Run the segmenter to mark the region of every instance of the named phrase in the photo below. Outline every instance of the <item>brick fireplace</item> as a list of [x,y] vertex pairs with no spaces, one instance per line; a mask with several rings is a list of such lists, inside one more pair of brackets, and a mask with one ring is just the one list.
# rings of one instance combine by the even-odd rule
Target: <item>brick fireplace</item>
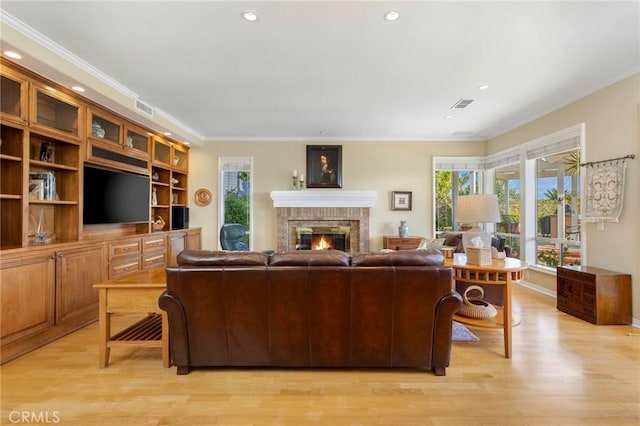
[[364,252],[369,251],[369,227],[370,209],[374,204],[376,196],[376,191],[311,190],[301,191],[272,191],[271,196],[277,215],[277,251],[301,249],[308,249],[306,241],[301,244],[300,235],[311,232],[315,234],[347,234],[345,252]]

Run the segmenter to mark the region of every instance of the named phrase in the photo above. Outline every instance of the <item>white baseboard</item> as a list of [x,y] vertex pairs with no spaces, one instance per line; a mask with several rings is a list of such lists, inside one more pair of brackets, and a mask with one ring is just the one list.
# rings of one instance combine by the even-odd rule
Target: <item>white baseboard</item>
[[[515,284],[528,288],[541,294],[554,298],[557,298],[557,292],[541,286],[524,281],[521,281]],[[640,320],[636,319],[637,318],[632,318],[631,326],[635,328],[640,328]]]

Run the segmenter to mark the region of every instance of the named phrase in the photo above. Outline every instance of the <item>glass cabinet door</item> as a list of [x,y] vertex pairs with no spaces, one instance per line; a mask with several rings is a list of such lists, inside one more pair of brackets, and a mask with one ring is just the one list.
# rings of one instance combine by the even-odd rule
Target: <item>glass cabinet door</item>
[[131,149],[143,154],[148,157],[149,153],[149,136],[142,129],[133,128],[130,126],[125,126],[125,135],[124,146],[129,149]]
[[7,70],[2,70],[2,74],[0,77],[0,108],[3,118],[22,123],[26,122],[27,110],[27,97],[28,95],[26,78],[16,74],[15,75]]
[[82,122],[82,110],[79,103],[64,94],[34,84],[33,108],[32,123],[35,127],[43,126],[48,130],[53,130],[57,133],[78,138],[80,129],[78,124]]
[[174,145],[174,150],[173,161],[172,165],[174,169],[183,170],[188,170],[188,151],[184,150],[178,145]]
[[171,147],[169,143],[156,138],[153,141],[153,162],[157,164],[161,164],[167,166],[171,165]]
[[89,117],[90,115],[88,135],[106,142],[109,142],[120,145],[122,124],[116,119],[105,113],[89,110]]

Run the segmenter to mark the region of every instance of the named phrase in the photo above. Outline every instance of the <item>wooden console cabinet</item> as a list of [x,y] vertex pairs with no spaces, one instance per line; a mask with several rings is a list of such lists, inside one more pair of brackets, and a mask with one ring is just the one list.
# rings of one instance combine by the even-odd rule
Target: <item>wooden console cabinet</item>
[[557,309],[597,325],[612,324],[631,324],[632,301],[631,286],[631,275],[588,266],[565,266],[557,268]]
[[409,249],[414,249],[418,247],[422,241],[423,237],[417,236],[410,236],[405,238],[393,236],[383,236],[383,248],[386,249],[396,250]]

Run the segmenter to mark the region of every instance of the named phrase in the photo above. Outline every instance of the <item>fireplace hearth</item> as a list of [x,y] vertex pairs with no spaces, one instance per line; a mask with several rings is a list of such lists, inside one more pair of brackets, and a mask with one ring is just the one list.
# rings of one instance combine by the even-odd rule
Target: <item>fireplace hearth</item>
[[[348,252],[364,252],[369,251],[369,225],[370,209],[374,203],[377,194],[373,191],[306,190],[304,191],[272,191],[271,195],[277,215],[277,250],[281,251],[301,249],[328,249],[341,250]],[[336,232],[323,232],[328,230],[339,230]]]
[[314,227],[300,226],[296,228],[296,250],[334,250],[349,251],[350,243],[350,227],[346,226],[328,227],[324,226],[320,227]]

